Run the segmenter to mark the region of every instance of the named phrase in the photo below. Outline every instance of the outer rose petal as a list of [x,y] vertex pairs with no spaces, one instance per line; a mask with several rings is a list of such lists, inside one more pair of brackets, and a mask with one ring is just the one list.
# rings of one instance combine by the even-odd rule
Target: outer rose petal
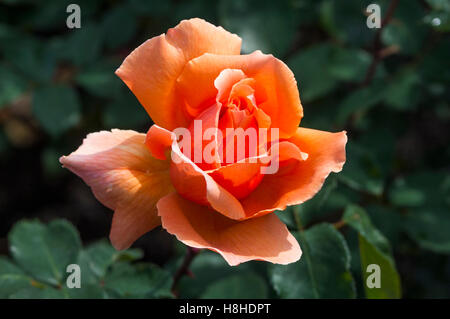
[[197,248],[206,248],[218,252],[232,266],[251,260],[263,260],[280,264],[286,264],[298,261],[302,253],[299,244],[276,215],[272,214],[257,218],[241,221],[237,221],[229,219],[207,207],[199,205],[184,199],[174,192],[162,198],[157,204],[158,213],[162,220],[162,225],[169,233],[173,234],[181,241],[187,245]]
[[303,115],[303,110],[301,105],[296,81],[292,72],[283,62],[270,55],[262,54],[259,50],[249,55],[227,55],[205,54],[192,60],[188,63],[177,81],[177,85],[181,96],[183,96],[190,109],[208,107],[203,102],[216,98],[217,90],[214,85],[214,81],[223,69],[241,69],[246,76],[255,80],[255,97],[258,107],[264,111],[271,119],[272,127],[280,128],[280,138],[288,138],[294,134]]
[[160,224],[160,220],[156,212],[156,203],[162,197],[173,190],[170,180],[169,171],[169,162],[155,159],[151,156],[144,143],[145,135],[133,131],[113,130],[110,132],[105,131],[89,134],[78,149],[68,156],[61,157],[60,162],[67,168],[79,176],[91,187],[96,198],[107,207],[115,211],[113,218],[110,238],[113,245],[116,249],[126,249],[139,237]]
[[311,198],[319,191],[328,175],[332,172],[339,172],[342,168],[345,162],[346,157],[345,152],[345,147],[347,140],[346,132],[333,133],[299,127],[295,135],[288,141],[298,146],[301,152],[308,154],[306,160],[299,161],[288,171],[281,169],[279,173],[272,175],[266,175],[259,186],[247,197],[241,201],[247,215],[259,216],[277,210],[283,210],[289,205],[294,205],[302,203]]
[[168,30],[167,33],[150,39],[134,50],[124,61],[116,73],[126,84],[139,100],[155,123],[167,129],[172,130],[178,127],[186,127],[188,123],[187,114],[184,114],[182,105],[178,99],[174,88],[176,80],[181,73],[185,65],[188,61],[205,53],[224,54],[231,55],[240,53],[241,39],[237,36],[228,32],[221,27],[217,27],[201,19],[196,18],[182,21],[174,28]]

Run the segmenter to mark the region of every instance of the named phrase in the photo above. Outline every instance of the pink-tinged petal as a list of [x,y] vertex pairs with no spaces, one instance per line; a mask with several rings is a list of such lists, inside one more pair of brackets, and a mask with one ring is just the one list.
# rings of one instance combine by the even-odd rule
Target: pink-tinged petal
[[60,162],[67,168],[82,178],[92,189],[95,196],[102,204],[115,211],[113,218],[110,238],[113,245],[116,249],[126,249],[139,237],[160,224],[160,220],[156,212],[156,204],[159,199],[174,190],[170,181],[169,162],[158,160],[151,156],[144,143],[146,135],[128,130],[114,130],[89,134],[78,149],[69,155],[60,158]]
[[342,168],[345,162],[346,157],[345,152],[345,147],[347,140],[346,132],[333,133],[299,127],[294,136],[288,140],[289,144],[296,145],[302,154],[307,154],[307,156],[295,156],[293,160],[287,159],[295,153],[293,147],[288,155],[283,155],[282,158],[286,164],[280,167],[279,173],[271,175],[266,175],[258,187],[247,197],[241,201],[247,216],[260,216],[271,212],[275,210],[284,210],[287,206],[300,204],[311,198],[319,191],[328,175],[332,172],[339,172]]
[[[232,55],[240,53],[241,39],[237,36],[228,32],[221,27],[217,27],[201,19],[197,18],[183,21],[174,28],[168,30],[167,33],[150,39],[134,50],[124,61],[116,73],[137,97],[155,123],[171,131],[178,127],[186,127],[191,118],[184,110],[184,102],[180,100],[175,90],[175,82],[188,61],[205,53],[223,54]],[[197,89],[195,81],[190,84],[190,89],[193,93]]]
[[160,199],[157,205],[158,213],[161,218],[163,228],[187,245],[192,247],[209,249],[221,254],[226,261],[232,266],[251,260],[262,260],[280,264],[287,264],[297,261],[301,256],[301,250],[297,241],[289,232],[284,224],[273,213],[262,217],[241,221],[231,220],[209,208],[189,201],[181,197],[175,192]]

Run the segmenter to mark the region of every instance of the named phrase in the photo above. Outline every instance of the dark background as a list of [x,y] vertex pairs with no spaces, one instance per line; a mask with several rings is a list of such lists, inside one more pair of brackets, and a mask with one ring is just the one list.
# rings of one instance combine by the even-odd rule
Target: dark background
[[[450,298],[450,178],[449,174],[450,152],[449,144],[450,122],[449,93],[450,73],[450,2],[435,0],[400,0],[383,31],[367,29],[364,11],[369,3],[380,3],[384,17],[390,1],[325,0],[259,1],[86,1],[74,1],[81,6],[81,29],[67,29],[65,7],[73,1],[38,1],[2,0],[0,7],[0,255],[8,255],[7,234],[18,220],[36,218],[44,222],[65,217],[78,229],[84,244],[108,236],[112,213],[96,201],[89,188],[76,176],[61,168],[58,158],[75,150],[87,133],[114,128],[133,129],[144,133],[152,123],[135,98],[113,73],[129,53],[146,39],[161,34],[184,18],[201,17],[243,37],[243,54],[258,49],[284,60],[296,74],[305,115],[302,126],[332,131],[347,130],[349,139],[346,165],[343,172],[333,179],[333,190],[320,211],[307,216],[307,225],[313,225],[319,221],[337,222],[347,204],[356,203],[367,209],[374,223],[391,242],[405,298]],[[163,265],[173,256],[174,239],[158,228],[141,238],[134,246],[144,249],[144,260]],[[352,235],[343,227],[352,251]]]

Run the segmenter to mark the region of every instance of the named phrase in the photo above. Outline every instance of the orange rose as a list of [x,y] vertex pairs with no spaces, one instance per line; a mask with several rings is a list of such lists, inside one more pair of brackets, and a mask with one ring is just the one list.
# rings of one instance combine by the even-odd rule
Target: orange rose
[[[118,249],[128,248],[141,235],[160,225],[188,246],[213,250],[221,254],[230,265],[256,259],[285,264],[297,261],[302,253],[296,240],[273,212],[308,200],[318,192],[329,172],[340,172],[345,161],[345,145],[347,140],[345,132],[332,133],[298,127],[303,114],[296,82],[293,74],[285,64],[271,55],[266,55],[258,51],[248,55],[240,55],[241,38],[200,19],[192,19],[182,22],[168,32],[145,42],[131,53],[116,72],[136,96],[154,122],[146,135],[131,131],[115,130],[89,134],[80,147],[70,155],[60,159],[61,163],[83,179],[92,189],[99,201],[115,211],[110,236],[113,245]],[[252,137],[247,132],[256,132],[256,143],[251,143]],[[180,129],[191,135],[178,134]]]

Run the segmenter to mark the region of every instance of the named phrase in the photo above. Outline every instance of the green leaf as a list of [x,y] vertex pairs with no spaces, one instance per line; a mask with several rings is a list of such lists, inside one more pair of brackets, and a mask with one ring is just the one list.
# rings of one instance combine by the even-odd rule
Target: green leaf
[[349,205],[345,211],[342,220],[344,221],[353,228],[374,245],[383,253],[387,254],[391,254],[391,249],[389,244],[385,237],[373,226],[367,214],[364,209],[358,206],[354,205]]
[[260,299],[267,298],[268,290],[266,283],[260,276],[252,273],[243,273],[239,275],[233,275],[216,281],[207,287],[205,291],[201,296],[201,298],[208,299],[224,299],[222,298],[231,299]]
[[330,213],[330,209],[327,208],[323,209],[332,192],[336,189],[338,184],[337,180],[335,176],[329,176],[325,182],[321,189],[314,197],[302,204],[298,206],[298,213],[304,227],[309,224],[313,221],[324,217],[325,214]]
[[[48,0],[43,3],[38,3],[33,1],[36,8],[30,18],[29,21],[32,26],[33,30],[52,30],[52,28],[57,28],[66,27],[66,20],[69,14],[70,13],[66,13],[66,9],[69,4],[74,3],[72,0]],[[79,0],[75,3],[80,6],[82,18],[81,19],[82,23],[81,25],[83,28],[83,22],[88,20],[99,6],[101,2],[97,1]]]
[[394,15],[389,24],[383,29],[382,38],[383,43],[387,46],[397,46],[400,48],[400,52],[404,54],[415,54],[421,49],[428,30],[423,22],[424,16],[424,12],[419,1],[399,1],[394,13]]
[[106,47],[113,49],[125,44],[131,40],[136,33],[137,29],[137,20],[134,14],[129,5],[119,5],[106,13],[102,23],[102,28],[103,36],[105,43]]
[[[374,32],[366,26],[366,17],[364,13],[367,7],[371,2],[367,0],[348,0],[344,1],[334,0],[326,0],[321,2],[320,11],[320,21],[322,26],[329,35],[339,42],[342,42],[357,46],[364,46],[371,42]],[[382,5],[382,8],[384,3],[377,3]]]
[[146,125],[149,126],[151,120],[142,105],[138,101],[136,97],[127,89],[123,88],[124,84],[122,84],[119,96],[113,101],[107,104],[104,112],[103,113],[103,121],[105,126],[113,128],[124,128],[122,129],[139,128]]
[[60,85],[43,87],[36,90],[33,97],[33,103],[32,107],[33,113],[45,130],[50,134],[56,137],[79,122],[81,109],[77,93],[73,88]]
[[425,201],[424,194],[420,190],[408,187],[400,186],[401,187],[392,188],[389,193],[389,199],[394,205],[402,207],[414,207],[421,206]]
[[86,282],[97,282],[105,276],[109,267],[117,261],[133,261],[142,257],[142,252],[139,250],[135,250],[131,249],[122,251],[117,251],[110,243],[105,240],[101,240],[89,246],[81,252],[79,262],[80,266],[83,270],[83,278],[87,278]]
[[327,178],[322,188],[315,196],[304,203],[295,206],[291,206],[280,212],[275,213],[290,229],[298,230],[298,227],[295,214],[299,216],[302,224],[302,229],[313,223],[322,220],[327,216],[334,213],[338,210],[343,209],[347,204],[359,200],[355,197],[356,193],[342,187],[338,188],[338,182],[337,177],[333,174]]
[[103,97],[115,97],[119,92],[122,88],[121,80],[114,73],[119,63],[112,61],[102,61],[86,67],[77,75],[75,79],[78,84],[85,89],[90,93],[96,96]]
[[370,86],[356,90],[351,93],[340,103],[338,115],[336,121],[341,125],[345,124],[349,117],[356,112],[364,112],[373,107],[383,99],[384,90],[383,89],[384,84],[379,82],[374,82]]
[[27,275],[19,268],[11,262],[4,256],[0,256],[0,299],[8,298],[9,296],[22,289],[31,286],[32,279]]
[[54,285],[61,285],[66,275],[66,267],[77,262],[78,257],[81,247],[81,243],[77,232],[69,222],[62,220],[57,220],[50,223],[46,226],[37,221],[21,221],[15,224],[8,237],[10,244],[10,250],[14,259],[19,266],[36,279]]
[[[362,50],[345,48],[327,43],[321,43],[299,51],[299,53],[293,56],[288,62],[294,73],[298,82],[302,100],[307,101],[311,101],[324,96],[335,90],[341,81],[360,82],[364,79],[365,74],[371,62],[371,58],[369,54]],[[361,101],[356,102],[361,103]]]
[[273,286],[280,298],[355,298],[355,289],[353,279],[349,270],[350,266],[350,254],[346,242],[340,233],[331,224],[319,224],[303,232],[296,233],[295,237],[299,240],[303,254],[299,262],[287,265],[270,265],[270,278]]
[[409,213],[405,218],[404,225],[406,232],[424,248],[442,254],[450,254],[450,232],[448,231],[450,228],[450,211],[448,207],[434,208],[423,207],[418,209],[411,209]]
[[[401,287],[400,280],[392,255],[389,243],[386,239],[372,224],[366,212],[360,206],[351,205],[346,210],[342,219],[350,226],[358,232],[359,243],[362,274],[366,297],[371,299],[392,298],[401,298]],[[366,283],[367,277],[371,274],[366,271],[371,263],[380,266],[381,284],[380,288],[369,288]]]
[[342,172],[338,176],[339,181],[357,191],[363,191],[376,196],[380,196],[383,192],[384,186],[382,177],[382,173],[372,153],[368,150],[360,146],[354,142],[346,145],[347,159]]
[[269,53],[281,57],[286,53],[290,46],[295,35],[294,31],[299,21],[296,17],[296,11],[289,1],[284,0],[274,1],[261,1],[257,0],[245,1],[228,0],[220,2],[219,13],[223,27],[231,32],[238,34],[242,39],[242,51],[245,53],[250,53],[256,50],[260,50],[265,53]]
[[294,213],[295,207],[290,206],[285,209],[286,210],[280,211],[276,211],[275,213],[280,219],[288,228],[288,229],[295,230],[297,229]]
[[66,46],[66,57],[77,66],[81,66],[88,65],[96,61],[100,54],[103,44],[102,29],[98,25],[90,23],[91,24],[84,25],[79,29],[73,29],[69,31],[69,37]]
[[29,79],[38,82],[48,82],[51,80],[55,67],[55,61],[54,57],[48,54],[44,45],[36,39],[23,35],[21,35],[16,38],[7,41],[8,45],[3,48],[3,52],[6,59],[9,62],[23,75]]
[[169,298],[172,296],[171,292],[172,278],[169,273],[155,265],[149,264],[139,264],[133,265],[123,262],[119,262],[114,264],[110,272],[106,274],[104,281],[105,288],[113,291],[122,297],[131,298]]
[[370,219],[377,229],[382,233],[394,247],[398,244],[401,231],[402,231],[402,223],[403,219],[400,213],[392,207],[379,205],[380,204],[372,204],[365,207],[366,210],[370,217]]
[[358,49],[351,49],[336,47],[334,51],[329,71],[331,75],[340,80],[359,82],[363,80],[369,66],[372,60],[370,54],[365,51]]
[[[103,299],[105,298],[105,294],[102,287],[98,284],[84,284],[82,283],[80,288],[68,288],[64,286],[63,289],[63,293],[67,298],[74,299]],[[82,272],[82,276],[84,276],[83,270]]]
[[420,100],[421,92],[422,91],[418,86],[420,80],[415,69],[408,69],[402,70],[396,74],[390,82],[384,96],[386,104],[396,110],[401,110],[414,109],[417,105]]
[[250,263],[246,263],[235,267],[230,267],[219,254],[207,251],[202,251],[193,261],[190,268],[193,277],[187,276],[182,277],[177,288],[178,288],[179,294],[181,298],[193,297],[198,298],[203,295],[210,285],[213,285],[216,281],[238,275],[243,272],[248,272]]
[[[400,123],[397,123],[397,119],[393,117],[390,118],[389,123],[386,122],[386,114],[374,111],[369,114],[365,115],[362,121],[368,121],[363,125],[364,133],[357,137],[349,138],[351,144],[350,149],[356,143],[361,152],[356,151],[356,161],[357,161],[360,167],[364,167],[366,174],[373,178],[377,178],[381,177],[385,178],[394,172],[396,168],[396,160],[395,156],[396,144],[396,137],[403,129]],[[351,149],[348,157],[355,155]],[[380,128],[380,121],[383,121],[384,125]],[[371,116],[376,114],[378,116]]]
[[[370,299],[396,299],[401,298],[401,284],[399,275],[391,258],[384,254],[371,243],[363,236],[361,234],[357,237],[359,238],[361,264],[363,272],[363,281],[365,289],[366,297]],[[380,277],[381,284],[380,288],[369,288],[366,282],[371,273],[365,271],[369,265],[372,265],[375,264],[379,266],[381,271],[381,279]]]
[[[450,219],[450,179],[445,172],[433,171],[423,171],[395,181],[393,189],[390,193],[390,199],[399,206],[408,207],[408,212],[404,215],[403,226],[408,235],[424,248],[435,252],[449,254],[450,252]],[[399,198],[398,192],[406,193],[409,197]]]
[[10,68],[4,65],[0,65],[0,109],[6,104],[12,102],[22,94],[23,94],[27,86],[25,79],[15,72]]
[[[0,256],[0,298],[60,298],[83,299],[118,298],[128,297],[133,298],[169,298],[173,297],[170,290],[172,283],[172,277],[170,273],[152,264],[131,264],[132,261],[142,258],[142,252],[137,249],[130,249],[123,251],[116,251],[105,239],[95,243],[81,251],[81,244],[78,234],[71,224],[63,220],[57,220],[45,225],[35,221],[21,221],[17,223],[9,234],[10,251],[18,266],[14,264],[6,258]],[[79,264],[81,271],[81,288],[69,288],[66,284],[67,275],[66,270],[69,264]]]
[[58,290],[54,288],[45,286],[43,287],[38,287],[30,286],[32,287],[25,288],[18,291],[10,296],[11,299],[63,299],[67,297],[62,290]]
[[300,53],[296,55],[288,61],[288,64],[294,73],[299,85],[299,89],[301,93],[302,101],[310,101],[325,95],[329,93],[335,89],[338,83],[336,78],[330,75],[329,62],[333,52],[332,45],[325,43],[321,44],[315,45],[300,51]]

